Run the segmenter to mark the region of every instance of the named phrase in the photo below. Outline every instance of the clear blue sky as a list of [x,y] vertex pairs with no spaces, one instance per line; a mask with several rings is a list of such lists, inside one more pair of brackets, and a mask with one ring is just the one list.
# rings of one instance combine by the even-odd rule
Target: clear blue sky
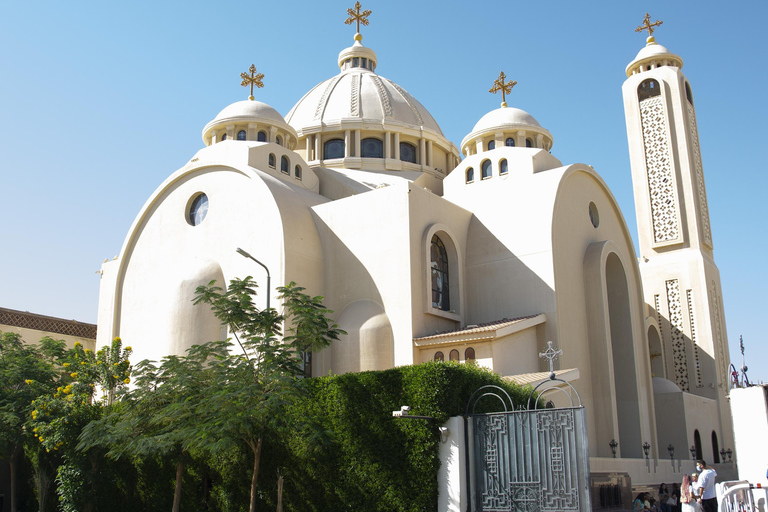
[[[275,2],[257,1],[138,1],[126,2],[5,2],[0,20],[0,132],[2,219],[0,223],[0,306],[89,322],[96,322],[100,263],[118,254],[130,224],[152,191],[201,147],[201,128],[229,103],[247,98],[238,75],[252,63],[267,76],[256,97],[284,114],[313,86],[337,73],[337,53],[351,44],[355,28],[343,24],[353,0]],[[731,4],[711,1],[485,2],[375,0],[362,4],[373,12],[362,43],[378,52],[378,72],[406,88],[432,113],[448,138],[458,145],[482,115],[498,106],[501,97],[487,93],[501,69],[518,83],[507,102],[530,113],[554,135],[553,154],[565,163],[590,163],[608,183],[621,206],[630,229],[636,231],[621,90],[625,67],[643,46],[646,37],[634,32],[646,11],[665,22],[654,35],[659,43],[681,56],[695,97],[717,263],[721,273],[732,361],[739,367],[738,336],[744,334],[751,379],[768,380],[768,349],[762,321],[768,315],[767,214],[768,171],[761,155],[768,141],[766,95],[768,2],[756,0]]]

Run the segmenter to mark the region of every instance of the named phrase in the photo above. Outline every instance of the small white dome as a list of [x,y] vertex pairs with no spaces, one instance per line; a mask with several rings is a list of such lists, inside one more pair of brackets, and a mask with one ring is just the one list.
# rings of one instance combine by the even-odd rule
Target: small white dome
[[521,109],[510,107],[500,107],[484,115],[475,125],[470,133],[462,140],[461,145],[462,150],[465,155],[473,154],[478,141],[482,141],[484,147],[488,145],[484,139],[493,139],[498,133],[502,133],[502,140],[510,137],[516,138],[518,134],[525,133],[526,137],[531,136],[541,139],[539,144],[534,146],[549,150],[553,143],[553,138],[549,131],[543,128],[533,116]]
[[663,378],[657,377],[652,377],[653,394],[682,393],[681,389],[673,382]]
[[681,57],[672,53],[665,47],[655,42],[655,38],[649,37],[646,46],[641,49],[633,61],[626,67],[626,75],[630,76],[634,73],[647,70],[648,66],[658,67],[656,66],[671,65],[682,69],[683,63]]
[[245,126],[249,123],[256,123],[260,129],[275,127],[281,132],[289,134],[295,142],[297,138],[295,131],[286,123],[284,118],[273,108],[267,104],[256,100],[244,100],[233,103],[221,110],[217,116],[204,127],[202,135],[204,141],[207,145],[211,143],[212,130],[222,130],[228,125],[238,125]]
[[523,125],[528,126],[532,126],[540,128],[541,126],[532,115],[520,109],[511,107],[501,107],[486,114],[478,121],[472,130],[473,133],[491,128],[496,130],[500,127],[515,127]]

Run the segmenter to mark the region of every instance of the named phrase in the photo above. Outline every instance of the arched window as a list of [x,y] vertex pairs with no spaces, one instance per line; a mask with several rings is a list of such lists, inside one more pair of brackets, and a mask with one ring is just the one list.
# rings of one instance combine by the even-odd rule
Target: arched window
[[491,161],[487,159],[482,162],[481,167],[481,179],[486,179],[491,177],[492,175]]
[[703,458],[702,454],[702,450],[701,439],[698,429],[697,428],[694,432],[694,441],[695,455],[695,459],[701,459]]
[[237,140],[241,141],[245,141],[246,139],[246,131],[244,130],[239,130],[237,136]]
[[270,153],[268,157],[268,163],[269,167],[274,169],[276,166],[276,158],[274,154],[272,153]]
[[465,360],[468,361],[474,361],[475,359],[475,352],[474,348],[470,347],[468,347],[465,351]]
[[267,140],[267,135],[265,131],[259,131],[257,135],[257,141],[262,142],[266,142]]
[[399,146],[400,150],[400,160],[403,161],[413,163],[417,163],[416,156],[416,147],[412,144],[405,142],[400,142]]
[[685,85],[686,96],[688,101],[691,105],[693,105],[692,92],[689,84],[686,80]]
[[227,138],[227,134],[225,133],[223,133],[221,139],[221,141],[225,141]]
[[714,463],[719,463],[721,462],[720,458],[718,438],[716,433],[713,429],[711,436]]
[[454,349],[450,351],[449,357],[451,361],[459,361],[460,359],[459,360],[460,355],[458,350]]
[[640,83],[638,87],[638,98],[640,102],[646,99],[660,95],[660,88],[659,84],[656,80],[648,79]]
[[340,139],[332,139],[324,142],[324,149],[323,153],[324,155],[323,159],[331,159],[344,158],[345,154],[345,144],[344,140]]
[[469,167],[466,171],[466,183],[469,183],[474,181],[474,171],[472,167]]
[[281,155],[281,172],[286,173],[284,174],[289,174],[289,160],[287,156],[283,155],[282,157]]
[[434,357],[434,361],[444,361],[444,356],[443,352],[439,351],[435,353]]
[[533,147],[533,143],[532,139],[528,138],[526,138],[525,143],[526,143],[526,147],[529,148]]
[[361,156],[365,158],[383,158],[383,143],[381,140],[374,138],[366,138],[361,141]]
[[445,311],[450,311],[449,272],[449,265],[446,247],[443,242],[437,235],[433,235],[431,242],[431,262],[432,302],[432,307]]
[[502,175],[506,175],[508,172],[508,163],[506,159],[502,159],[499,163],[499,174]]
[[283,146],[283,141],[281,136],[277,135],[279,136],[276,136],[276,144]]
[[302,168],[298,165],[296,165],[294,171],[294,177],[297,179],[301,180],[302,178]]
[[495,149],[495,140],[492,140],[488,142],[488,150],[492,150]]
[[515,146],[515,142],[514,138],[510,137],[507,137],[505,141],[505,145],[509,147],[513,147]]

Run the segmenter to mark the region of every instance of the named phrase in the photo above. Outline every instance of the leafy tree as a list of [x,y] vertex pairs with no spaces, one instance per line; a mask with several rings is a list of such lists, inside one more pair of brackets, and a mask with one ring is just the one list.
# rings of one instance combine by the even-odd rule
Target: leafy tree
[[325,316],[331,312],[322,305],[322,297],[311,297],[293,282],[279,290],[284,312],[279,315],[275,309],[259,310],[253,300],[257,286],[251,277],[232,280],[226,291],[215,285],[214,281],[197,289],[195,304],[209,304],[214,313],[228,329],[240,349],[208,361],[215,380],[196,401],[195,414],[198,420],[189,445],[215,453],[223,453],[240,443],[248,447],[253,458],[249,511],[255,512],[257,500],[257,487],[262,450],[269,433],[278,429],[284,423],[286,406],[303,392],[303,353],[327,346],[345,332]]
[[47,337],[40,340],[40,345],[26,345],[17,333],[0,332],[0,454],[10,462],[11,489],[11,512],[17,512],[17,475],[18,465],[25,446],[31,446],[35,444],[29,429],[25,425],[28,417],[34,408],[32,404],[36,398],[53,390],[58,379],[57,362],[64,353],[64,343]]

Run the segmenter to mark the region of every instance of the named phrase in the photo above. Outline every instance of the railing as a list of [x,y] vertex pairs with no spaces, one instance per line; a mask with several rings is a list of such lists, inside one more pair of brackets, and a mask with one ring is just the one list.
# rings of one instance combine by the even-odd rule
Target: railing
[[766,512],[768,509],[768,489],[761,483],[754,484],[746,481],[727,481],[716,484],[716,489],[720,512]]

